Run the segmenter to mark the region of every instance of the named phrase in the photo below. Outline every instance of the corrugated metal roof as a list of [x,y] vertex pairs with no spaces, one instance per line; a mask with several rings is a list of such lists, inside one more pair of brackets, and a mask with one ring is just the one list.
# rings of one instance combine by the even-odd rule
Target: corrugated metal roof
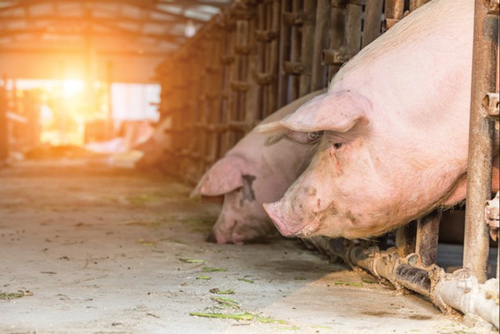
[[0,5],[0,49],[9,51],[38,50],[46,52],[63,49],[82,50],[89,42],[97,52],[118,52],[143,54],[144,53],[166,54],[174,50],[191,36],[193,28],[197,30],[219,12],[221,8],[229,5],[231,0],[1,0]]

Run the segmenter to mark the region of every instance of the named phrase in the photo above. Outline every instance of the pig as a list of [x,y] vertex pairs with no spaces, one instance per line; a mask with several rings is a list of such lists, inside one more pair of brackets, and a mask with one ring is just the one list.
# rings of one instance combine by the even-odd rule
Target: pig
[[169,117],[160,122],[156,127],[152,135],[148,140],[134,148],[143,152],[143,157],[138,161],[137,161],[135,166],[140,169],[146,169],[150,167],[158,165],[162,159],[165,155],[165,150],[168,150],[171,146],[171,135],[167,132],[171,127],[171,118]]
[[[323,132],[317,151],[305,171],[277,202],[263,204],[265,209],[282,235],[303,237],[324,236],[333,238],[344,237],[350,239],[375,237],[439,208],[448,208],[464,200],[466,192],[473,30],[474,0],[435,0],[419,8],[361,51],[339,71],[330,84],[326,94],[316,97],[282,120],[261,125],[257,131],[270,135],[303,138],[309,132]],[[494,160],[493,180],[494,190],[498,188],[498,152]]]
[[[239,244],[269,235],[274,229],[272,223],[263,209],[262,203],[277,200],[282,197],[286,190],[304,170],[308,164],[314,144],[319,141],[319,134],[310,135],[306,141],[299,143],[292,141],[283,140],[271,146],[265,146],[267,136],[251,131],[206,172],[190,196],[224,196],[221,212],[207,240],[218,243],[228,243]],[[277,111],[263,121],[263,124],[278,120],[296,110],[299,106],[324,92],[324,90],[311,93],[291,103]]]

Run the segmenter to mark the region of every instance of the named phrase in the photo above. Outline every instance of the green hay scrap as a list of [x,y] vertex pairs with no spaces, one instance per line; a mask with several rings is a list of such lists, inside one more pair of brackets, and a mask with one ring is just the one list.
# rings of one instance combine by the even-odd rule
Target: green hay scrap
[[20,291],[17,293],[9,293],[1,292],[0,290],[0,300],[7,300],[18,299],[27,296],[32,296],[33,294],[32,292],[28,291]]
[[194,259],[188,258],[179,258],[180,261],[185,263],[194,264],[202,264],[206,262],[205,260]]
[[238,278],[238,281],[240,281],[248,283],[253,283],[256,281],[252,280],[243,278]]
[[145,246],[150,246],[154,247],[156,246],[156,242],[151,241],[143,239],[144,238],[139,238],[137,242],[142,245]]
[[216,294],[223,295],[230,295],[235,294],[235,291],[230,289],[228,290],[221,290],[217,292],[216,293]]
[[225,297],[211,297],[211,300],[218,303],[219,304],[226,307],[229,307],[241,309],[240,303],[238,301]]
[[188,315],[193,316],[210,318],[231,319],[240,321],[242,320],[247,321],[254,320],[255,316],[252,314],[247,312],[234,314],[211,313],[205,313],[193,312]]
[[193,312],[188,314],[192,316],[211,318],[227,319],[231,319],[239,321],[243,320],[244,321],[254,321],[264,323],[270,323],[287,324],[289,323],[283,320],[278,320],[268,317],[262,317],[248,312],[232,314],[214,313],[205,313]]
[[203,267],[202,270],[202,272],[227,272],[228,270],[227,268],[223,268],[209,267]]
[[156,202],[160,200],[159,196],[155,194],[142,194],[137,196],[129,197],[128,199],[129,203],[136,205],[142,205]]
[[379,284],[379,282],[375,280],[371,280],[363,278],[362,277],[362,282],[369,284]]
[[337,286],[352,286],[361,287],[364,285],[361,283],[349,283],[341,281],[337,281],[333,283]]
[[196,279],[203,280],[209,280],[212,278],[209,276],[197,276]]
[[301,329],[297,326],[293,326],[291,327],[282,327],[278,329],[280,330],[299,330]]

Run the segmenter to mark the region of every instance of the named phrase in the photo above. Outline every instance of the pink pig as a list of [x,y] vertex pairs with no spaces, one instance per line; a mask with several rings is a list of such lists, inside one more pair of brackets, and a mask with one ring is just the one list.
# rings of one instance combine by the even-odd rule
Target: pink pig
[[[435,0],[418,9],[364,49],[341,69],[332,81],[327,94],[316,97],[283,120],[262,125],[258,131],[298,138],[309,132],[325,131],[309,167],[288,190],[280,201],[263,206],[283,236],[319,236],[357,238],[377,236],[432,211],[435,207],[448,207],[464,200],[466,187],[472,55],[474,0]],[[494,190],[498,190],[498,154],[494,163]]]
[[[200,195],[205,196],[224,196],[222,211],[208,239],[212,242],[241,244],[246,241],[269,235],[274,229],[272,223],[263,209],[262,203],[277,200],[282,197],[286,190],[306,168],[312,156],[312,143],[317,142],[319,138],[313,135],[303,145],[293,141],[283,140],[271,146],[265,146],[267,136],[253,130],[232,148],[222,159],[217,162],[207,171],[191,194],[192,197]],[[309,94],[293,102],[277,111],[262,122],[264,123],[276,121],[293,112],[303,104],[324,92],[318,91]]]

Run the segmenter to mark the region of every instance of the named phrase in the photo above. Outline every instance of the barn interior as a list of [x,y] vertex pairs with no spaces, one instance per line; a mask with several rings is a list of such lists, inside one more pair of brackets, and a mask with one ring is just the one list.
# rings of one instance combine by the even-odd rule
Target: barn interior
[[[0,333],[278,333],[287,330],[303,333],[498,333],[498,290],[498,248],[498,196],[495,217],[485,224],[485,200],[468,201],[447,211],[433,212],[377,239],[364,240],[284,238],[277,232],[244,244],[216,243],[206,241],[222,209],[222,197],[189,197],[204,174],[267,116],[307,94],[325,88],[346,62],[409,14],[430,1],[423,0],[1,0],[0,13]],[[498,141],[498,83],[485,104],[493,106],[489,121],[496,129],[485,134]],[[435,290],[449,280],[460,297],[436,297]],[[490,1],[483,15],[498,15],[498,2]],[[469,207],[482,215],[478,224],[465,217]],[[477,307],[462,306],[469,297]],[[492,61],[497,67],[497,51],[493,51]],[[477,230],[479,237],[465,230]]]

